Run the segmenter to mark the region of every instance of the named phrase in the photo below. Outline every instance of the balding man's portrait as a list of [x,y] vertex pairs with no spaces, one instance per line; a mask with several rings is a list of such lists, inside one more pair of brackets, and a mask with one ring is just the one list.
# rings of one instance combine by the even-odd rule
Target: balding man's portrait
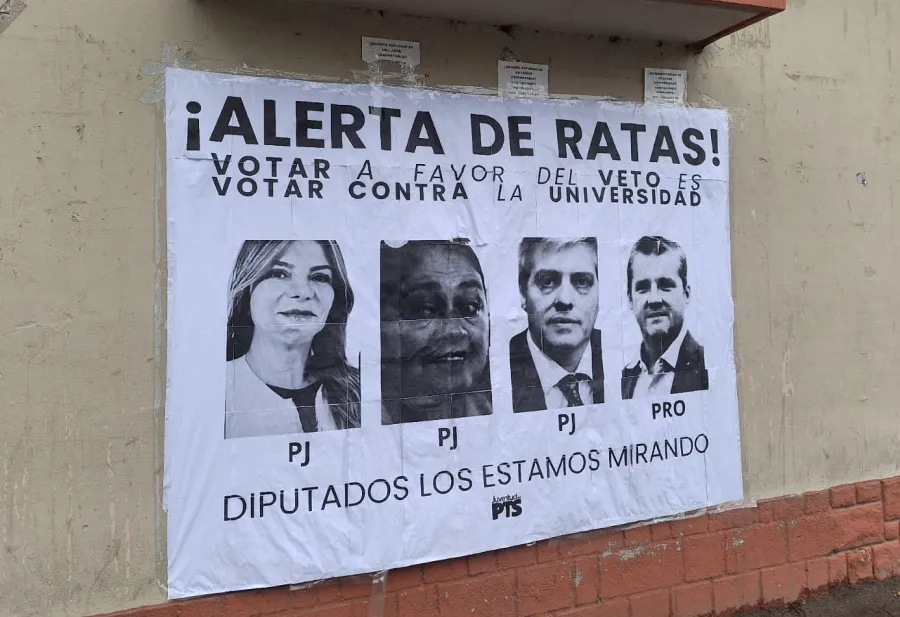
[[685,251],[675,242],[659,236],[646,236],[638,240],[631,251],[626,270],[628,299],[642,336],[642,341],[632,360],[623,370],[621,385],[623,399],[684,393],[708,389],[708,373],[705,366],[704,349],[685,327],[685,315],[690,303],[691,293]]
[[601,332],[594,328],[599,310],[598,275],[598,248],[596,238],[586,237],[572,239],[524,238],[519,247],[518,283],[522,307],[527,314],[528,327],[509,341],[513,409],[515,413],[604,403],[604,395]]

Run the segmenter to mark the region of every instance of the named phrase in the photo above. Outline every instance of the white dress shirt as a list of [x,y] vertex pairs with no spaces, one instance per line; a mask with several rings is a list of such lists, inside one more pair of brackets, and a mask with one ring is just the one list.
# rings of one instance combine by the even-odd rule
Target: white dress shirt
[[677,337],[651,367],[647,366],[642,359],[639,346],[636,360],[627,366],[632,370],[639,368],[641,372],[638,376],[632,398],[641,398],[650,396],[669,395],[671,391],[679,354],[687,332],[687,328],[683,327]]
[[[286,399],[275,392],[256,375],[246,361],[246,355],[226,364],[225,437],[229,438],[304,433],[297,408],[290,398]],[[332,415],[324,391],[321,386],[316,393],[315,408],[318,431],[335,430],[337,426]]]
[[[561,379],[571,374],[549,357],[534,343],[530,331],[526,336],[528,346],[537,372],[540,380],[546,403],[547,409],[556,409],[568,407],[568,402],[562,391],[557,385]],[[593,379],[592,347],[589,341],[575,373],[582,373]],[[578,392],[584,404],[588,405],[593,403],[593,396],[592,383],[588,381],[580,381],[578,385]]]

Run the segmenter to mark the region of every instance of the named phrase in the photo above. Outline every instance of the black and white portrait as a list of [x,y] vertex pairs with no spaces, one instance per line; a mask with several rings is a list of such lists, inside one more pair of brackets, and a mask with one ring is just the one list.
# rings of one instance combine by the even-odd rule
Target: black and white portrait
[[391,424],[486,415],[492,413],[492,404],[489,359],[490,324],[485,279],[478,257],[465,240],[448,241],[411,241],[397,248],[381,243],[381,283],[380,300],[381,320],[382,418],[384,424]]
[[660,236],[646,236],[638,240],[631,251],[627,265],[627,297],[641,333],[642,341],[632,360],[623,370],[621,386],[623,399],[628,399],[708,390],[708,373],[705,366],[704,349],[685,327],[685,317],[691,298],[686,255],[680,244]]
[[574,239],[526,238],[520,243],[518,257],[518,285],[522,307],[527,314],[528,328],[511,338],[509,346],[513,409],[515,413],[604,403],[604,395],[601,333],[595,326],[599,310],[598,275],[598,247],[596,238],[585,237]]
[[360,427],[360,372],[347,361],[346,346],[347,319],[353,307],[354,298],[341,250],[334,241],[253,240],[244,242],[237,256],[230,280],[226,362],[225,438],[300,433]]

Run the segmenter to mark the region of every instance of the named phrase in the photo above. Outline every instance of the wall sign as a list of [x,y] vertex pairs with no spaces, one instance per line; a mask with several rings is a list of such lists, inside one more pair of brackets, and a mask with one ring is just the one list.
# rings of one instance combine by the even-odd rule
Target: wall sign
[[514,98],[547,98],[549,90],[549,65],[531,64],[518,62],[498,61],[498,89],[502,95]]

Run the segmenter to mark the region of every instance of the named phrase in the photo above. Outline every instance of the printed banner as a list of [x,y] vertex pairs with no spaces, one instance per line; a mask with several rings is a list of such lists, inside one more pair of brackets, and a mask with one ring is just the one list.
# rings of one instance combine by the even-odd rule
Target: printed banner
[[519,100],[396,88],[243,77],[170,69],[166,78],[168,279],[165,504],[168,514],[168,590],[171,598],[311,581],[430,562],[742,500],[741,459],[734,359],[730,262],[727,117],[724,111],[568,100]]

